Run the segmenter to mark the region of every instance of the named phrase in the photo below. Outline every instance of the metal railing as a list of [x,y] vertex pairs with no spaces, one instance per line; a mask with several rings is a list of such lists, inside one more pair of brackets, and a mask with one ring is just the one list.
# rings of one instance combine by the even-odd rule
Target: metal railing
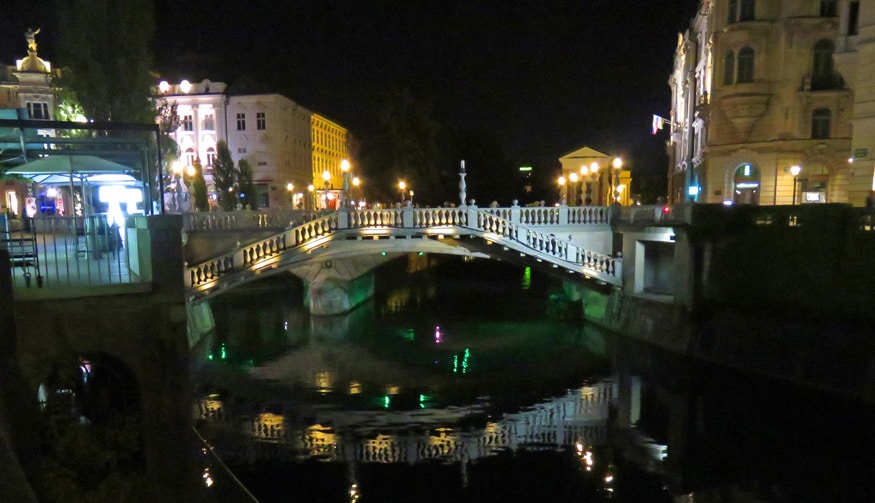
[[3,245],[15,253],[11,258],[13,289],[43,288],[68,288],[131,283],[140,281],[136,275],[131,273],[129,266],[132,251],[127,238],[127,229],[108,225],[106,215],[97,214],[86,217],[67,217],[53,216],[19,220],[6,232]]

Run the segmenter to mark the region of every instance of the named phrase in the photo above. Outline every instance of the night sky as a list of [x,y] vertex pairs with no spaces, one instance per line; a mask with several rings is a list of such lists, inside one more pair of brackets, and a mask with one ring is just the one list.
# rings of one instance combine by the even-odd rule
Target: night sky
[[[584,145],[629,158],[637,173],[665,173],[664,135],[650,135],[651,114],[667,115],[670,102],[668,79],[678,33],[687,27],[699,1],[695,0],[591,0],[539,2],[490,1],[266,1],[218,2],[202,0],[156,0],[155,68],[162,78],[223,81],[244,88],[279,93],[348,127],[353,134],[364,138],[374,130],[376,111],[386,89],[393,86],[409,87],[418,98],[431,101],[442,128],[493,133],[510,161],[559,169],[558,157]],[[62,66],[64,62],[54,60],[50,2],[14,0],[0,21],[0,60],[11,64],[25,53],[24,31],[31,25],[44,28],[37,38],[40,56]]]

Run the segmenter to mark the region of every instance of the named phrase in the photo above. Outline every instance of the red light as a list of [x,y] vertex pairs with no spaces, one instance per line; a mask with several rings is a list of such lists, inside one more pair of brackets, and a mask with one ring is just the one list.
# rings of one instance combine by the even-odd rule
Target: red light
[[670,213],[671,210],[670,207],[666,206],[664,206],[662,210],[662,213],[665,214]]

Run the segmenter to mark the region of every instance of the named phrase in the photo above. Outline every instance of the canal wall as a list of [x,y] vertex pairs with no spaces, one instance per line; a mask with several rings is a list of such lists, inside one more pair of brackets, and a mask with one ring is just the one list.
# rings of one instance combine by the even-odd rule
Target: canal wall
[[[586,320],[632,339],[679,354],[736,369],[836,393],[875,403],[875,296],[875,233],[859,210],[846,205],[810,205],[791,207],[749,207],[725,208],[715,205],[696,205],[690,226],[675,228],[673,255],[655,265],[674,288],[658,292],[636,291],[634,278],[629,277],[624,289],[577,285]],[[623,274],[649,274],[626,262]]]
[[[139,247],[144,247],[150,260],[143,268],[140,283],[89,286],[78,288],[76,297],[53,297],[48,290],[44,296],[13,299],[8,278],[0,278],[3,324],[0,331],[0,354],[6,359],[13,354],[21,376],[13,380],[20,399],[13,402],[3,397],[0,407],[19,415],[27,411],[30,428],[37,428],[44,421],[36,405],[40,384],[50,385],[52,373],[83,359],[106,364],[115,376],[124,376],[122,389],[114,389],[113,400],[123,399],[130,411],[138,411],[143,456],[147,475],[187,499],[197,494],[196,442],[191,433],[189,362],[189,351],[184,283],[179,272],[183,266],[182,244],[180,239],[181,221],[178,215],[146,217],[147,224],[137,226]],[[12,438],[28,438],[14,422],[10,422]],[[28,452],[37,453],[36,445],[27,445]],[[0,263],[8,269],[8,258]]]

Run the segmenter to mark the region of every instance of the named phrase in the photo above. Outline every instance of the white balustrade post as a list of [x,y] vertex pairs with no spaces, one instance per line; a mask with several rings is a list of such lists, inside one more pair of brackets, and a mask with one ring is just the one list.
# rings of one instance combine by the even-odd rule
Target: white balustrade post
[[410,228],[414,227],[414,223],[413,214],[414,210],[411,204],[407,204],[401,209],[402,215],[402,227],[406,228]]
[[565,205],[561,205],[557,207],[558,215],[558,225],[568,225],[570,207]]
[[510,220],[512,224],[518,225],[520,224],[521,216],[521,209],[518,203],[518,200],[515,199],[510,210]]

